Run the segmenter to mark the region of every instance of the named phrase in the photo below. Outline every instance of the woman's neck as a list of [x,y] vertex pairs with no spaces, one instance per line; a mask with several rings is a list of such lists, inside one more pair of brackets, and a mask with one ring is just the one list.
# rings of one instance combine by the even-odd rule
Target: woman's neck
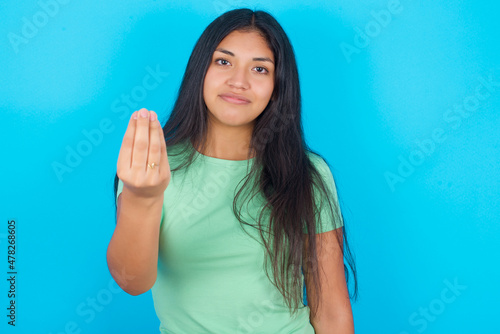
[[[248,151],[250,143],[251,133],[249,130],[245,131],[240,128],[233,127],[224,131],[209,131],[206,146],[202,153],[200,145],[196,146],[195,149],[200,153],[204,155],[216,158],[228,160],[248,160]],[[255,151],[250,157],[252,159],[255,155]]]

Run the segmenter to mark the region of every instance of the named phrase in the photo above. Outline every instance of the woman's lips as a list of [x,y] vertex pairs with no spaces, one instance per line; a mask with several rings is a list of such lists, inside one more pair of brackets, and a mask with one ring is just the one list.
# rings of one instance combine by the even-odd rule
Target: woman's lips
[[241,99],[235,98],[228,96],[224,95],[220,95],[221,98],[226,101],[231,103],[238,104],[247,104],[251,102],[247,101]]

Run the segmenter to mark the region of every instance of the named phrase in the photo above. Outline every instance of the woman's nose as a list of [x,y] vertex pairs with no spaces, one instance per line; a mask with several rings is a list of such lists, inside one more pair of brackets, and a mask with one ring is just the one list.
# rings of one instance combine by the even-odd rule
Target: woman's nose
[[243,68],[235,68],[231,73],[230,77],[228,79],[228,83],[230,86],[234,86],[236,88],[248,88],[249,84],[246,70]]

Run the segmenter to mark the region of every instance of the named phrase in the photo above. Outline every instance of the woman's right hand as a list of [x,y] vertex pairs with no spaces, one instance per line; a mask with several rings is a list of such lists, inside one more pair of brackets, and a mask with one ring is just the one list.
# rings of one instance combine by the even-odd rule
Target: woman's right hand
[[[142,108],[132,114],[128,127],[123,138],[122,145],[119,154],[117,165],[117,175],[123,183],[123,191],[126,191],[138,197],[150,199],[157,198],[162,196],[170,181],[171,176],[170,167],[168,161],[166,145],[162,127],[157,118],[157,114],[153,111]],[[155,167],[151,168],[147,165],[155,162]],[[146,117],[141,116],[142,112],[146,114]]]

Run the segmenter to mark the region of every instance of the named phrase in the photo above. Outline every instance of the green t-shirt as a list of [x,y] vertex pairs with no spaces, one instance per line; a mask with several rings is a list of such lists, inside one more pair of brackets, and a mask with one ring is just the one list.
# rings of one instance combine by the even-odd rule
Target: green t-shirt
[[[258,333],[315,334],[309,319],[309,307],[303,305],[293,318],[281,295],[265,274],[264,265],[265,250],[257,230],[244,224],[244,228],[253,238],[243,231],[240,223],[233,214],[232,205],[236,189],[242,187],[239,183],[247,173],[247,160],[236,161],[209,157],[196,152],[197,158],[187,171],[174,172],[164,195],[160,232],[157,279],[152,289],[155,310],[160,321],[160,333],[171,334],[225,333],[236,334]],[[258,214],[256,210],[263,205],[262,197],[257,196],[242,212],[242,220],[255,224]],[[323,159],[316,156],[309,155],[330,185],[334,186],[332,174]],[[335,223],[324,219],[317,231],[326,232],[343,225],[341,221]],[[178,158],[170,156],[181,144],[167,148],[171,168],[178,165]],[[118,186],[118,195],[124,186],[120,179]],[[330,187],[336,199],[335,187]],[[268,274],[272,277],[271,269]]]

